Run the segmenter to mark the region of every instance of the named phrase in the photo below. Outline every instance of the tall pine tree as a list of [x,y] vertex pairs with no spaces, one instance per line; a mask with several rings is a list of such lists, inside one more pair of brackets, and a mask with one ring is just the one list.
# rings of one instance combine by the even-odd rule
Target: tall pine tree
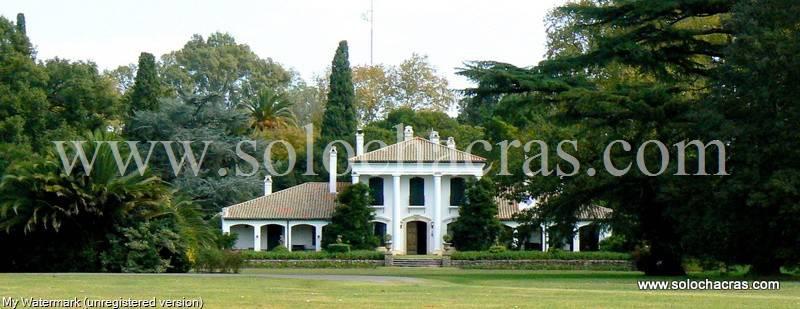
[[157,75],[155,60],[154,56],[150,53],[142,52],[139,57],[138,68],[135,80],[129,99],[130,112],[145,110],[158,110],[158,98],[161,91],[160,82]]
[[26,34],[26,26],[25,17],[23,13],[18,13],[16,19],[16,25],[19,32],[23,34]]
[[[357,126],[357,117],[355,107],[355,100],[354,87],[352,81],[352,71],[348,60],[349,56],[348,50],[347,41],[340,41],[333,59],[330,80],[330,85],[327,102],[322,122],[320,138],[317,143],[318,149],[322,150],[330,143],[336,140],[343,140],[352,144],[354,140],[354,136]],[[339,170],[342,171],[346,168],[346,152],[342,151],[339,155]],[[316,152],[321,155],[323,159],[328,157],[321,151]]]

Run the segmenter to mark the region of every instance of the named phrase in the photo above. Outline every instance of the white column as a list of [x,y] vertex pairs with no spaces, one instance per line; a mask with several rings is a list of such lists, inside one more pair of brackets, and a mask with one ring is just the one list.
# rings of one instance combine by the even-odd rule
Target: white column
[[322,245],[321,247],[321,243],[322,235],[321,237],[322,230],[322,226],[318,225],[314,225],[315,233],[314,238],[315,236],[315,251],[321,251]]
[[572,246],[572,250],[573,252],[577,252],[580,251],[580,232],[579,227],[577,230],[576,228],[575,234],[573,238]]
[[254,226],[254,251],[261,251],[261,226]]
[[434,201],[433,205],[434,209],[433,216],[434,223],[433,236],[433,253],[440,253],[442,248],[442,193],[441,174],[434,174],[433,178],[434,182]]
[[287,225],[285,227],[285,244],[284,244],[290,252],[292,250],[291,239],[292,239],[291,234],[292,236],[292,229],[291,229],[289,224],[287,222]]
[[401,188],[400,181],[400,175],[392,175],[393,183],[392,196],[393,200],[392,209],[392,250],[399,253],[401,246],[401,241],[403,238],[401,235],[400,210],[401,205],[400,188]]
[[357,184],[359,181],[359,174],[355,173],[351,173],[352,180],[352,184]]
[[230,224],[226,223],[224,219],[222,221],[222,227],[223,233],[228,234],[230,234]]
[[542,245],[542,251],[546,252],[548,249],[548,235],[546,226],[543,224],[541,225]]

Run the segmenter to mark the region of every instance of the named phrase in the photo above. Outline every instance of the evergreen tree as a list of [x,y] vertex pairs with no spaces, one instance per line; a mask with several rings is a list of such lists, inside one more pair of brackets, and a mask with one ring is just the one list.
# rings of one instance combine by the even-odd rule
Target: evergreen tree
[[23,13],[18,13],[17,16],[16,21],[16,25],[19,32],[23,34],[26,34],[26,26],[25,17]]
[[129,98],[130,110],[131,112],[143,110],[158,110],[158,99],[160,92],[160,82],[156,70],[156,65],[154,56],[150,53],[142,52],[139,58],[137,75]]
[[[352,72],[349,62],[348,46],[346,41],[341,41],[336,51],[332,64],[330,79],[330,85],[327,102],[323,116],[320,139],[317,141],[318,153],[323,160],[328,156],[321,151],[329,143],[336,140],[343,140],[350,143],[354,142],[354,136],[357,126],[354,88],[352,80]],[[344,150],[339,156],[339,164],[337,165],[341,171],[346,169],[347,160]],[[320,159],[320,163],[324,162]]]
[[500,234],[501,229],[501,225],[497,216],[497,205],[495,201],[496,194],[494,182],[485,177],[477,181],[471,183],[466,191],[466,199],[464,205],[459,208],[459,217],[451,225],[453,241],[454,246],[459,250],[465,251],[486,250],[495,243]]
[[338,236],[341,235],[343,242],[351,245],[352,249],[360,249],[373,250],[379,243],[379,239],[374,233],[371,221],[375,218],[373,210],[370,206],[371,202],[371,198],[369,194],[370,190],[368,186],[364,184],[355,184],[344,189],[337,197],[337,204],[330,223],[324,230],[322,243],[325,247],[329,244],[336,242]]

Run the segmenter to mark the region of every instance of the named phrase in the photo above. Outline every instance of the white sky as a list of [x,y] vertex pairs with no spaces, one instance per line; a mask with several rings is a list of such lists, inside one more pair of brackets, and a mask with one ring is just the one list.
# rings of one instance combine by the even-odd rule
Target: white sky
[[[247,44],[262,58],[270,57],[286,67],[295,69],[307,80],[329,66],[339,39],[349,40],[351,64],[369,64],[369,23],[361,18],[369,9],[370,0],[335,0],[201,1],[197,0],[157,1],[145,0],[113,1],[70,1],[2,0],[0,14],[13,21],[18,11],[26,14],[28,34],[37,49],[39,59],[58,57],[76,60],[93,60],[103,70],[135,62],[141,50],[159,55],[178,49],[195,33],[205,36],[215,31],[230,32],[239,42]],[[449,79],[453,88],[462,88],[468,85],[467,81],[453,73],[465,60],[496,60],[523,66],[536,64],[543,57],[545,45],[545,30],[543,19],[547,11],[565,1],[561,0],[463,0],[459,1],[427,0],[374,0],[375,11],[374,52],[375,63],[397,64],[415,52],[428,55],[432,64]]]

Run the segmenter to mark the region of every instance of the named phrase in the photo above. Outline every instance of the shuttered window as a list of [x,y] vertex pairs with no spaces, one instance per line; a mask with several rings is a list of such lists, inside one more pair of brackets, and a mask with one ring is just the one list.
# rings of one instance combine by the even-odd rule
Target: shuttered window
[[425,206],[424,185],[424,179],[419,177],[415,177],[410,179],[409,205],[412,206]]
[[464,204],[465,194],[465,179],[458,177],[450,179],[450,206],[461,206]]
[[369,183],[370,191],[372,199],[372,205],[384,205],[384,183],[383,178],[377,177],[373,177],[369,179]]

